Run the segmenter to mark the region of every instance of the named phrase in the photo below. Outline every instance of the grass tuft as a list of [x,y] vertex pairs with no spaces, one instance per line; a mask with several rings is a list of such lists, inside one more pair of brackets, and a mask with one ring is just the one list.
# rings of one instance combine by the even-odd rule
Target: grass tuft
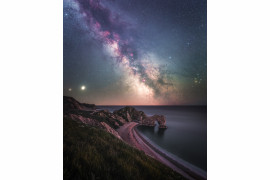
[[119,180],[123,179],[136,180],[148,180],[153,179],[157,180],[166,179],[170,180],[177,179],[184,179],[182,176],[156,160],[144,154],[144,152],[138,150],[124,143],[109,133],[105,132],[104,130],[91,127],[68,118],[64,118],[64,152],[63,156],[64,162],[64,180],[77,180],[98,179],[102,180],[105,179],[111,180],[115,179]]

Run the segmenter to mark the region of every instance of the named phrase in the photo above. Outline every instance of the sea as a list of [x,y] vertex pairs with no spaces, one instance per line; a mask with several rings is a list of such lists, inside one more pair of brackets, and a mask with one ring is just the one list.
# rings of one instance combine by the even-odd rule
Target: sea
[[[140,126],[136,129],[152,144],[157,147],[161,149],[175,159],[180,162],[184,162],[186,166],[199,171],[203,174],[206,174],[207,170],[207,106],[132,106],[139,110],[144,112],[150,116],[156,114],[165,116],[167,129],[163,130],[159,129],[156,121],[156,127],[150,127]],[[97,106],[101,109],[106,109],[112,112],[121,108],[125,106]]]

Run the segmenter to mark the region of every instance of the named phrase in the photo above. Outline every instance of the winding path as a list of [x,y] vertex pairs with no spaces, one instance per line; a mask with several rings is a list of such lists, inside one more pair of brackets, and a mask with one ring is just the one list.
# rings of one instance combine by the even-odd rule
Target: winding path
[[150,147],[147,142],[143,139],[141,137],[134,129],[134,127],[139,123],[134,122],[130,122],[125,124],[118,129],[117,130],[119,134],[125,142],[134,147],[145,152],[148,155],[154,158],[164,164],[168,166],[185,177],[191,180],[194,180],[194,178],[192,177],[187,173],[178,167],[170,161],[164,157],[159,153],[154,150],[153,147]]

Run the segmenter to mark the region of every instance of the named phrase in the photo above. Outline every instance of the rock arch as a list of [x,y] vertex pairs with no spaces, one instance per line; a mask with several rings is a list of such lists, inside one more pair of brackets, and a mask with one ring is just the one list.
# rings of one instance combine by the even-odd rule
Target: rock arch
[[162,115],[158,115],[148,116],[142,111],[138,111],[133,107],[128,107],[128,106],[118,110],[114,111],[114,114],[120,116],[128,122],[135,121],[133,122],[137,122],[142,125],[149,126],[155,126],[155,122],[157,121],[159,125],[159,128],[167,128],[166,124],[165,126],[166,121],[165,117]]
[[166,121],[165,117],[162,115],[152,115],[154,116],[146,117],[143,119],[142,118],[141,124],[147,126],[155,126],[155,122],[157,121],[159,125],[159,128],[167,128],[166,124],[165,126]]

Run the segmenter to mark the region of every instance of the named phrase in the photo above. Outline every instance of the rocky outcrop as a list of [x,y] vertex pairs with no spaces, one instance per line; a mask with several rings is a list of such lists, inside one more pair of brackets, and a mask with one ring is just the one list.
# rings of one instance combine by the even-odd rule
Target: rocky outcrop
[[117,115],[121,117],[128,122],[135,121],[135,122],[139,122],[143,119],[147,117],[143,111],[138,111],[133,107],[127,106],[125,107],[120,109],[113,112],[113,114]]
[[95,110],[96,108],[97,107],[93,104],[91,104],[81,103],[77,101],[72,97],[64,96],[63,99],[63,103],[64,111],[73,110]]
[[101,122],[102,126],[104,127],[106,131],[110,133],[116,137],[122,140],[122,139],[118,133],[117,131],[112,128],[107,124],[105,122]]
[[80,115],[74,114],[68,114],[70,115],[66,115],[66,117],[70,117],[72,120],[83,122],[85,124],[87,124],[91,126],[99,127],[103,127],[100,123],[100,122],[95,119],[85,117]]
[[119,126],[121,126],[127,122],[127,121],[120,116],[117,115],[112,113],[107,110],[99,110],[101,111],[97,111],[92,114],[92,118],[93,117],[99,120],[100,121],[104,121],[108,124],[114,128],[119,128]]
[[145,113],[141,111],[137,111],[134,107],[130,107],[128,106],[118,110],[114,111],[113,113],[124,118],[125,120],[129,122],[132,121],[138,122],[140,124],[146,126],[155,126],[155,122],[157,121],[159,125],[159,128],[167,128],[166,124],[165,126],[166,121],[165,117],[162,115],[156,115],[150,116],[148,117]]
[[114,115],[113,113],[112,118],[119,120],[117,121],[120,121],[120,123],[125,124],[126,123],[125,119],[122,118],[122,117],[115,114]]
[[157,121],[159,125],[159,128],[167,128],[166,124],[165,126],[166,121],[165,117],[162,115],[154,115],[149,117],[148,117],[142,120],[141,124],[143,125],[150,126],[155,126],[155,122]]
[[122,140],[123,139],[119,136],[118,132],[111,127],[105,122],[99,122],[98,120],[90,118],[82,117],[84,116],[73,114],[71,114],[68,116],[65,117],[70,117],[71,119],[75,121],[79,121],[85,124],[96,127],[103,129],[108,132],[115,136],[116,137]]
[[123,125],[127,122],[131,122],[132,121],[137,122],[142,125],[149,126],[155,126],[155,122],[157,121],[159,125],[159,128],[167,128],[165,124],[166,122],[165,117],[162,115],[147,116],[143,111],[138,111],[133,107],[128,106],[115,111],[112,113],[107,110],[96,110],[95,105],[91,104],[80,103],[71,97],[64,96],[64,117],[68,117],[75,121],[79,121],[91,126],[103,129],[120,139],[121,139],[118,133],[115,129],[116,129]]

